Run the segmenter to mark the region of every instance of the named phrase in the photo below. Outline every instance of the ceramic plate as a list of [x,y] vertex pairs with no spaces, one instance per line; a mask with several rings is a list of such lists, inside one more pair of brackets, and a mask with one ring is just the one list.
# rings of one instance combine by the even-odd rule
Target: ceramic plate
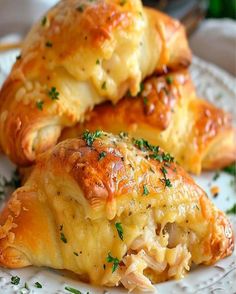
[[[112,294],[119,293],[128,293],[123,288],[109,289],[93,287],[87,284],[81,283],[67,273],[62,271],[57,271],[44,268],[38,268],[30,267],[25,269],[13,270],[0,269],[0,293],[8,294],[17,293],[69,293],[65,288],[67,285],[77,289],[83,293],[108,293]],[[204,266],[200,266],[193,269],[183,280],[166,282],[156,285],[158,294],[199,293],[224,293],[231,294],[236,293],[236,251],[232,256],[220,261],[216,265],[208,267]],[[192,76],[198,91],[199,96],[204,97],[212,101],[217,105],[232,112],[235,124],[236,120],[236,107],[235,109],[236,98],[235,79],[223,71],[195,57],[191,69]],[[213,200],[218,207],[225,211],[233,206],[236,201],[236,187],[234,178],[224,172],[220,172],[219,177],[215,180],[215,173],[204,173],[200,176],[195,178],[198,184],[204,188],[211,198],[210,188],[213,186],[218,186],[220,190],[218,197]],[[2,83],[6,75],[9,71],[18,53],[17,51],[12,51],[0,55],[0,84]],[[0,175],[10,178],[11,174],[15,167],[3,156],[0,155]],[[20,277],[20,282],[17,286],[11,284],[11,275]],[[236,232],[236,216],[231,217],[235,232]],[[39,290],[34,286],[35,282],[39,282],[43,287]],[[26,282],[28,290],[24,287]],[[45,251],[47,249],[45,243]]]

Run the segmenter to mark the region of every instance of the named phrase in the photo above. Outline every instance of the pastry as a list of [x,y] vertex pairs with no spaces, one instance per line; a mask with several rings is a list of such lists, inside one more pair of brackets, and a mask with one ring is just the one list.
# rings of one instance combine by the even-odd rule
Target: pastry
[[153,283],[175,278],[182,278],[193,263],[210,265],[233,252],[233,234],[231,226],[224,213],[217,209],[204,192],[182,168],[175,164],[172,156],[144,140],[130,139],[123,132],[118,136],[99,131],[91,132],[86,131],[80,138],[63,141],[50,150],[40,155],[32,172],[25,184],[14,192],[0,216],[0,265],[10,268],[18,268],[32,265],[49,267],[57,269],[66,269],[78,274],[78,278],[99,285],[113,286],[121,284],[128,289],[146,291],[154,290]]
[[114,106],[108,102],[95,107],[92,111],[87,113],[85,121],[72,128],[65,129],[62,135],[61,139],[77,136],[87,129],[92,131],[98,129],[118,134],[120,131],[127,132],[133,137],[144,138],[154,145],[158,145],[175,156],[176,161],[188,171],[198,174],[203,170],[212,170],[224,167],[236,160],[236,131],[232,124],[232,120],[230,114],[225,112],[206,101],[196,96],[195,90],[189,74],[185,69],[172,74],[168,74],[160,77],[153,77],[149,78],[143,83],[142,90],[137,97],[131,97],[128,95]]
[[157,11],[142,7],[141,1],[137,0],[116,1],[108,0],[62,0],[47,13],[40,21],[35,24],[23,43],[22,51],[0,92],[0,144],[4,152],[17,164],[23,166],[31,164],[37,155],[55,144],[63,128],[71,126],[83,120],[85,112],[104,101],[109,100],[115,103],[129,90],[134,96],[140,91],[140,82],[147,76],[155,72],[161,72],[189,66],[191,55],[187,42],[183,26],[177,21]]

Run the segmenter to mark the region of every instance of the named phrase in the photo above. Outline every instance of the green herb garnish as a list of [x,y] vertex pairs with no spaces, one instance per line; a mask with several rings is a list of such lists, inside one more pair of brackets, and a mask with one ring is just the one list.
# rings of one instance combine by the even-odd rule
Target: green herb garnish
[[76,256],[78,256],[80,255],[76,252],[74,252],[72,253]]
[[65,290],[66,290],[70,292],[70,293],[77,294],[82,294],[82,292],[74,288],[71,287],[67,287],[66,285]]
[[148,195],[149,193],[149,191],[146,185],[143,185],[143,195]]
[[167,84],[169,84],[169,85],[173,83],[173,77],[171,76],[167,76],[166,79]]
[[106,90],[107,86],[106,87],[106,82],[105,80],[102,84],[101,88],[104,90]]
[[120,262],[118,258],[112,257],[111,253],[108,253],[108,255],[106,259],[107,262],[109,263],[113,263],[112,269],[112,273],[115,272],[115,271],[118,267]]
[[41,21],[41,25],[44,26],[45,26],[47,21],[47,17],[45,15]]
[[236,202],[231,208],[226,211],[227,214],[236,214]]
[[42,288],[42,285],[38,282],[37,282],[33,285],[37,288]]
[[148,103],[148,98],[147,97],[143,97],[143,101],[144,105],[147,105]]
[[60,235],[60,239],[65,243],[67,243],[67,240],[63,232],[61,232]]
[[37,101],[36,104],[37,108],[41,111],[43,110],[44,101],[40,100],[41,101]]
[[12,276],[11,279],[11,284],[18,285],[20,282],[20,277],[16,276]]
[[100,137],[101,137],[102,133],[102,131],[97,130],[94,132],[86,131],[84,132],[82,137],[85,141],[87,145],[91,147],[93,144],[93,143],[95,140],[96,139]]
[[122,224],[120,223],[115,223],[115,226],[117,230],[119,236],[122,241],[123,241],[123,231]]
[[235,162],[230,165],[224,168],[223,171],[224,171],[229,174],[235,177],[236,175],[236,163]]
[[213,181],[216,181],[220,176],[220,174],[218,170],[214,175],[213,177]]
[[165,187],[172,187],[172,185],[170,179],[168,179],[166,175],[167,175],[168,172],[167,171],[164,166],[160,169],[164,177],[164,178],[160,180],[165,184]]
[[148,151],[148,150],[156,153],[157,152],[159,151],[159,146],[155,146],[150,144],[147,140],[141,139],[134,139],[134,137],[132,141],[135,146],[139,149],[143,151]]
[[53,100],[59,100],[59,93],[56,88],[57,87],[52,87],[48,92],[49,97]]
[[101,151],[103,152],[99,153],[98,161],[99,159],[99,161],[103,159],[106,155],[106,152],[105,151]]
[[97,59],[96,62],[97,65],[101,64],[100,63],[99,59]]

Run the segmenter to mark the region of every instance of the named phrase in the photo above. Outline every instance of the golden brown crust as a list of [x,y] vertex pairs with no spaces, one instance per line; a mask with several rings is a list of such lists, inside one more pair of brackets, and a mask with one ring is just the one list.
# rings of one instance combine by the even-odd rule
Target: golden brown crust
[[115,104],[129,89],[134,96],[139,90],[139,85],[143,78],[155,72],[187,66],[192,58],[186,39],[184,29],[178,22],[156,11],[143,8],[139,0],[127,0],[123,6],[119,1],[111,1],[100,0],[92,1],[70,0],[60,2],[47,13],[45,17],[34,26],[24,42],[20,58],[16,62],[0,93],[0,143],[5,153],[18,165],[28,165],[34,161],[36,156],[51,146],[55,145],[62,129],[83,120],[85,111],[108,99]]
[[[173,277],[181,278],[192,262],[210,264],[231,254],[233,249],[233,235],[231,226],[225,215],[216,208],[206,195],[183,170],[172,161],[171,157],[146,142],[132,141],[123,135],[120,137],[105,133],[88,133],[82,138],[66,140],[39,157],[33,171],[24,186],[15,191],[0,217],[0,262],[2,266],[14,268],[30,265],[47,266],[59,269],[67,269],[85,277],[93,283],[112,286],[121,283],[130,290],[136,287],[140,289],[150,289],[151,285],[149,279],[153,282],[169,279]],[[112,274],[112,266],[107,259],[109,251],[112,256],[122,261]],[[116,226],[118,222],[122,227],[122,239],[117,233]],[[140,266],[132,272],[130,266],[135,267],[136,261]]]
[[173,154],[178,162],[189,171],[199,174],[202,169],[215,169],[223,167],[234,161],[236,158],[235,129],[232,125],[231,116],[227,113],[202,99],[196,97],[195,90],[190,77],[187,71],[179,71],[179,72],[159,77],[152,77],[147,79],[143,85],[143,90],[137,97],[125,97],[114,106],[107,102],[101,105],[95,107],[95,109],[87,114],[85,122],[71,129],[66,129],[63,133],[61,139],[71,137],[75,137],[86,129],[93,130],[99,129],[115,133],[122,131],[130,133],[134,137],[139,137],[147,139],[152,143],[160,146],[169,152]]

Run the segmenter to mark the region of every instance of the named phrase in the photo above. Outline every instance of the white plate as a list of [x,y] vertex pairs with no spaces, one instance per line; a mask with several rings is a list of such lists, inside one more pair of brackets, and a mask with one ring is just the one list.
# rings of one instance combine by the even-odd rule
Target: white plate
[[[21,293],[70,293],[64,289],[67,285],[73,287],[84,293],[127,293],[123,288],[106,289],[94,287],[71,278],[65,273],[61,271],[56,271],[44,268],[36,268],[30,267],[25,269],[11,270],[0,269],[0,293],[8,294],[19,293],[26,281],[30,290],[26,290]],[[236,293],[236,251],[232,256],[220,261],[216,265],[208,267],[200,266],[192,270],[183,280],[177,281],[171,281],[159,284],[156,287],[159,294],[198,293],[224,293],[231,294]],[[199,95],[213,101],[217,105],[233,112],[234,122],[236,121],[236,110],[235,106],[236,98],[235,79],[223,71],[195,57],[191,68],[191,72]],[[219,196],[213,200],[217,206],[223,210],[229,209],[236,201],[236,188],[234,177],[222,172],[220,176],[216,181],[213,181],[214,173],[204,173],[199,177],[195,177],[196,181],[205,189],[210,197],[210,187],[214,185],[218,186],[220,190]],[[4,79],[16,57],[18,51],[13,51],[0,55],[0,84]],[[0,155],[0,175],[4,175],[9,178],[14,166],[4,157]],[[11,275],[18,275],[21,279],[20,283],[17,287],[10,283]],[[44,288],[37,290],[34,286],[35,282],[40,282]],[[236,217],[232,217],[233,226],[236,233]]]

